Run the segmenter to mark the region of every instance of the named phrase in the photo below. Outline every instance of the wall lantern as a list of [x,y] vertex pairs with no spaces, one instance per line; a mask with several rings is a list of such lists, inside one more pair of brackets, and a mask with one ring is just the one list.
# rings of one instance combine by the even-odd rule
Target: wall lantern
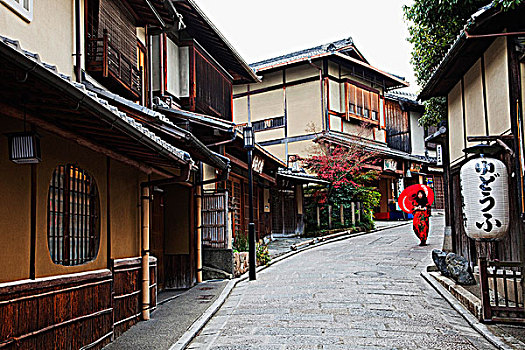
[[244,144],[244,148],[249,149],[253,149],[255,146],[255,139],[253,130],[252,126],[245,126],[243,129]]
[[509,214],[509,201],[508,174],[506,166],[500,160],[493,158],[486,158],[482,156],[479,158],[472,159],[462,166],[460,171],[461,193],[463,205],[463,222],[466,233],[468,237],[481,241],[491,241],[503,239],[508,230],[510,221]]
[[12,133],[7,135],[8,139],[9,157],[10,160],[17,164],[35,164],[41,162],[40,138],[38,134],[33,132],[23,132],[19,133]]

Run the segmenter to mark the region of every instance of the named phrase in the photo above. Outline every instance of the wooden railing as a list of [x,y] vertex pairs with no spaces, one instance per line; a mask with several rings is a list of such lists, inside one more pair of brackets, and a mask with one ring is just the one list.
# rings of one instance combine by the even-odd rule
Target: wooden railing
[[485,257],[480,257],[478,262],[480,278],[480,283],[483,318],[484,323],[492,321],[499,322],[516,322],[525,323],[525,318],[523,274],[523,263],[519,262],[487,261]]
[[94,38],[88,39],[87,48],[87,71],[101,72],[104,78],[111,77],[115,79],[138,98],[141,96],[142,76],[141,72],[137,67],[136,62],[132,62],[124,56],[120,50],[113,44],[108,33],[105,31],[102,38]]

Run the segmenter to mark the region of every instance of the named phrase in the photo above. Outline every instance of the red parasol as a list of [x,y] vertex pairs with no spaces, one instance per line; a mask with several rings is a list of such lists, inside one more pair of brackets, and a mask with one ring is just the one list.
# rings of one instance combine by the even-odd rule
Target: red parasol
[[401,209],[405,212],[411,214],[414,207],[414,199],[418,192],[423,190],[426,195],[429,205],[432,205],[434,198],[434,192],[430,187],[426,185],[416,184],[417,185],[412,185],[403,190],[401,194],[398,199],[398,203]]

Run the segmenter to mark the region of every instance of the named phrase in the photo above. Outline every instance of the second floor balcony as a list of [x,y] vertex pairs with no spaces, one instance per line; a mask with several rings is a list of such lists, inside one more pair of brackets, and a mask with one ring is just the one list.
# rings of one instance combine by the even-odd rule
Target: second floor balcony
[[186,110],[205,114],[232,122],[232,90],[233,78],[215,59],[194,40],[190,40],[177,42],[173,41],[165,35],[157,35],[152,38],[153,56],[153,93],[164,99],[170,99]]
[[104,31],[103,36],[98,38],[87,38],[87,52],[86,71],[90,73],[106,87],[124,96],[133,100],[140,100],[142,93],[142,74],[141,70],[137,68],[137,62],[132,62],[111,40],[111,38],[107,31]]

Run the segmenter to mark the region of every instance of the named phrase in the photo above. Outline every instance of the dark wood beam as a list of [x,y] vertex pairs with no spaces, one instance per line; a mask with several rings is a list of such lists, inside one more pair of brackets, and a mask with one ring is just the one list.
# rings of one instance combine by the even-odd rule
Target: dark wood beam
[[147,174],[155,173],[156,174],[165,177],[170,177],[171,174],[160,169],[157,169],[118,153],[105,147],[95,143],[83,137],[71,132],[58,127],[29,113],[24,114],[22,111],[10,105],[0,102],[0,114],[21,120],[25,120],[44,130],[62,137],[94,151],[112,158],[137,169]]

